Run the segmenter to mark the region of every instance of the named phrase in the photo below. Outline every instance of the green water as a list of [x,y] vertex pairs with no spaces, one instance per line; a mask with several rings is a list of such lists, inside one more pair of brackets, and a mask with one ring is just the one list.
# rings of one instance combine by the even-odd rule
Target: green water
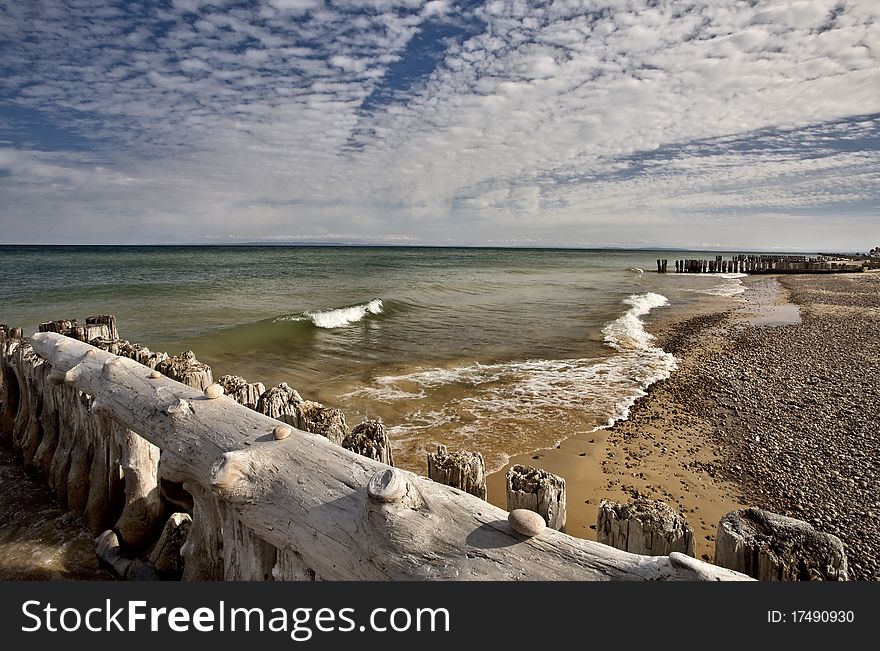
[[390,427],[400,465],[422,471],[425,451],[438,443],[483,451],[491,468],[502,465],[508,454],[530,451],[620,417],[649,383],[670,373],[675,359],[653,346],[643,324],[660,315],[718,295],[734,295],[741,290],[738,279],[653,274],[656,258],[697,257],[683,252],[337,247],[0,247],[0,321],[34,332],[41,321],[109,313],[117,314],[121,337],[173,354],[190,348],[219,375],[233,373],[271,385],[285,380],[305,396],[345,410],[350,425],[365,417],[379,417]]

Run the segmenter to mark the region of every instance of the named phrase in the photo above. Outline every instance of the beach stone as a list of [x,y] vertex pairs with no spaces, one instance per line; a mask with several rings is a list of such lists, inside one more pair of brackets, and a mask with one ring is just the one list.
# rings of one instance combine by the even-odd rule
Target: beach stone
[[546,523],[543,517],[536,512],[528,509],[515,509],[508,514],[508,522],[513,530],[525,536],[532,537],[541,533],[546,527]]
[[154,370],[150,372],[149,377],[151,379],[158,379],[162,377],[161,373],[155,370]]
[[276,426],[273,430],[273,438],[276,440],[281,440],[285,439],[290,436],[292,432],[291,428],[282,426]]
[[208,386],[204,391],[206,398],[211,399],[216,399],[224,395],[224,391],[223,387],[219,384],[214,383]]

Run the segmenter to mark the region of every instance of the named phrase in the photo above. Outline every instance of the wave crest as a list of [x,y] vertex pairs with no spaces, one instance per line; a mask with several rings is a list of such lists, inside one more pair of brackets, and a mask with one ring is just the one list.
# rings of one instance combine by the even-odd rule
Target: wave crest
[[274,319],[275,322],[290,321],[309,321],[316,327],[327,329],[332,329],[346,326],[361,320],[369,314],[376,315],[383,313],[384,307],[381,299],[374,299],[366,303],[352,306],[316,311],[307,311],[296,314],[280,316]]

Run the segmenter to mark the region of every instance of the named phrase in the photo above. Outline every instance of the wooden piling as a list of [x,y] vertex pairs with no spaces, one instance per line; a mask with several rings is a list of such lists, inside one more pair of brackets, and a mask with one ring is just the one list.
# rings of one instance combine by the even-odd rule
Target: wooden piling
[[599,505],[597,528],[597,541],[629,552],[656,556],[679,552],[691,556],[695,556],[695,545],[693,532],[687,520],[664,502],[651,500],[646,498],[639,498],[627,504],[602,500]]
[[460,489],[484,500],[487,496],[485,463],[481,454],[477,452],[457,451],[450,454],[445,445],[439,445],[436,452],[427,454],[427,463],[428,477],[433,481]]
[[515,464],[508,471],[506,476],[507,488],[507,510],[528,509],[543,515],[548,527],[564,532],[566,521],[566,492],[564,479],[545,470],[519,464]]
[[366,457],[380,462],[390,466],[394,466],[391,444],[385,427],[379,420],[369,420],[356,425],[344,438],[341,443],[344,448]]

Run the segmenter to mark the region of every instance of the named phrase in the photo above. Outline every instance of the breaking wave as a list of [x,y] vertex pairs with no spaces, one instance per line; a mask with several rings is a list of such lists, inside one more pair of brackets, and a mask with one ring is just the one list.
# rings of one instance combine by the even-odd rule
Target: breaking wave
[[295,321],[309,321],[316,327],[328,329],[343,327],[360,321],[368,315],[377,315],[383,313],[383,302],[379,299],[373,299],[367,303],[346,307],[317,311],[306,311],[298,314],[284,315],[275,318],[274,322]]

